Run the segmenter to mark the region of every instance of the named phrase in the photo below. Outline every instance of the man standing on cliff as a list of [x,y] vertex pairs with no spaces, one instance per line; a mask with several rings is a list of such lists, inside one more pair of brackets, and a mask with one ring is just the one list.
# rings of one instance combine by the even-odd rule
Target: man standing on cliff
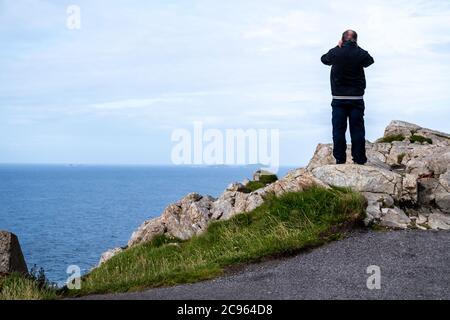
[[346,163],[346,154],[347,144],[346,140],[347,118],[349,122],[352,145],[352,155],[354,163],[364,165],[367,161],[365,146],[365,134],[364,115],[365,105],[363,97],[366,89],[366,82],[364,69],[373,64],[374,60],[369,53],[358,46],[357,41],[358,37],[356,32],[352,30],[347,30],[343,34],[338,46],[332,49],[326,54],[322,56],[321,60],[325,65],[332,66],[331,73],[331,85],[333,98],[332,103],[332,108],[333,140],[334,144],[333,153],[337,164],[342,164]]

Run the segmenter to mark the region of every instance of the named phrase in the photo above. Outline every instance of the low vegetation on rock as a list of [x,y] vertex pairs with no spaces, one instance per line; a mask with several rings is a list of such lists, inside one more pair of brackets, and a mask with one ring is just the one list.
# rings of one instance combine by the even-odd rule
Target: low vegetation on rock
[[152,241],[135,246],[113,257],[82,279],[82,291],[72,293],[82,295],[95,293],[120,292],[192,282],[211,278],[222,274],[226,267],[242,263],[257,261],[265,257],[291,254],[302,249],[313,247],[340,237],[344,224],[362,221],[365,207],[365,200],[360,194],[344,189],[326,189],[314,187],[303,192],[284,193],[281,197],[269,196],[262,205],[250,212],[236,215],[227,221],[212,222],[205,232],[188,240],[183,241],[162,235],[155,237]]
[[400,153],[397,157],[397,162],[399,165],[402,164],[404,157],[405,159],[406,153]]
[[243,192],[248,193],[250,193],[263,188],[272,183],[276,182],[278,179],[277,175],[273,174],[269,174],[271,175],[263,175],[259,177],[258,181],[253,180],[248,182],[244,185]]
[[378,143],[391,143],[395,141],[403,141],[405,140],[405,136],[402,134],[395,134],[391,135],[385,136],[377,140]]
[[409,139],[411,143],[416,143],[416,142],[421,144],[426,143],[431,144],[433,143],[431,138],[428,138],[420,135],[414,134],[409,138]]
[[29,275],[25,275],[18,273],[14,273],[0,278],[0,300],[49,300],[56,299],[58,296],[57,290],[43,278],[42,273],[36,274],[32,273]]

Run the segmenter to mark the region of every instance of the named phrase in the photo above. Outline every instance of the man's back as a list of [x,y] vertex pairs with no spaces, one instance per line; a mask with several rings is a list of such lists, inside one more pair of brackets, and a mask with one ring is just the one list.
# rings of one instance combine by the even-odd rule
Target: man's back
[[327,54],[323,55],[321,59],[324,64],[332,66],[331,75],[331,82],[333,98],[332,102],[333,146],[333,153],[337,164],[342,164],[346,163],[347,159],[346,151],[347,147],[346,135],[347,127],[347,120],[350,126],[350,134],[352,142],[352,154],[354,163],[364,165],[367,161],[365,146],[365,131],[364,116],[365,106],[364,95],[366,87],[366,82],[364,68],[369,66],[374,63],[374,59],[364,50],[357,45],[358,36],[356,32],[352,30],[347,30],[343,34],[338,46],[330,50]]
[[374,59],[370,56],[368,52],[362,49],[354,42],[346,42],[340,47],[336,47],[330,50],[327,54],[323,55],[321,60],[324,64],[332,66],[331,75],[331,85],[333,97],[361,97],[364,95],[366,87],[366,82],[364,69],[374,63]]

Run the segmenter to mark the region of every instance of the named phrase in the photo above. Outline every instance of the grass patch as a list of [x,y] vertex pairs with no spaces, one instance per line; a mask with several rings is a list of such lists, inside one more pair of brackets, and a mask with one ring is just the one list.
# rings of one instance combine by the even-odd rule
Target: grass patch
[[120,292],[132,291],[146,288],[188,283],[212,278],[222,274],[226,267],[238,264],[258,261],[266,257],[291,254],[306,248],[310,248],[341,237],[341,225],[362,220],[366,200],[359,194],[345,189],[330,189],[313,188],[304,192],[286,194],[278,198],[273,196],[268,197],[262,206],[249,213],[238,215],[229,220],[212,223],[204,234],[183,242],[163,237],[158,238],[149,243],[134,247],[116,256],[83,278],[81,291],[70,291],[68,295],[84,295],[97,293]]
[[276,182],[278,179],[277,175],[273,174],[269,174],[271,175],[261,175],[259,178],[259,182],[260,182],[266,185]]
[[266,186],[264,183],[257,181],[249,181],[245,186],[243,192],[248,193],[250,193],[257,190],[265,187]]
[[49,300],[57,298],[57,292],[52,286],[47,283],[43,283],[38,280],[32,276],[24,276],[24,275],[15,273],[4,277],[0,279],[0,300]]
[[402,153],[398,155],[397,158],[397,162],[399,165],[402,164],[404,157],[405,159],[406,153]]
[[391,143],[395,141],[403,141],[405,140],[405,136],[401,134],[396,134],[398,135],[391,135],[383,137],[377,140],[377,142],[382,143]]
[[425,143],[432,144],[432,139],[425,137],[420,135],[414,134],[409,139],[411,143],[413,143],[417,142],[421,144]]
[[250,181],[246,184],[244,189],[243,192],[248,193],[250,193],[259,189],[263,188],[268,185],[277,181],[278,179],[277,175],[273,174],[271,175],[263,175],[259,177],[259,181]]

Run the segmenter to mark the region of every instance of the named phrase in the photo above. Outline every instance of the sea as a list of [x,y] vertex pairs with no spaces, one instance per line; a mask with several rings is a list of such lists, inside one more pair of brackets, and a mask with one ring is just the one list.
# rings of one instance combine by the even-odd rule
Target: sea
[[[9,165],[0,165],[0,229],[12,232],[18,236],[29,269],[43,269],[48,280],[59,285],[63,285],[69,276],[67,268],[72,265],[79,266],[83,274],[87,272],[97,265],[101,254],[108,249],[125,245],[133,232],[143,221],[160,215],[166,206],[180,199],[188,193],[195,192],[216,197],[232,182],[251,178],[253,173],[257,168],[252,166],[115,166],[73,165]],[[278,175],[283,177],[291,168],[279,169]]]

